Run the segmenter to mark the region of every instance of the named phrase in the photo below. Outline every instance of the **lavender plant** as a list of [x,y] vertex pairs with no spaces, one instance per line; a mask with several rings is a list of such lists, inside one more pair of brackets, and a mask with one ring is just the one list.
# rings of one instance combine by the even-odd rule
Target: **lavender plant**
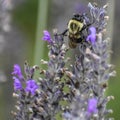
[[74,89],[74,97],[71,93],[72,99],[73,103],[71,107],[63,114],[65,120],[88,120],[92,119],[101,120],[107,119],[106,115],[112,112],[112,110],[107,110],[106,106],[109,100],[115,98],[112,96],[105,97],[105,91],[107,87],[107,81],[109,80],[110,76],[114,76],[115,75],[115,71],[113,71],[113,67],[112,65],[108,63],[109,55],[110,55],[109,46],[110,42],[108,38],[104,38],[103,34],[106,23],[105,18],[107,17],[106,14],[106,10],[105,12],[106,4],[103,8],[99,8],[89,3],[88,6],[89,6],[91,15],[94,21],[94,27],[90,27],[89,29],[91,33],[88,36],[86,40],[92,43],[92,44],[91,48],[87,46],[80,45],[78,50],[82,53],[76,57],[76,60],[74,65],[72,65],[72,71],[68,72],[72,75],[69,75],[69,85],[72,92]]
[[[54,35],[52,39],[48,31],[44,31],[44,35],[42,39],[48,42],[49,54],[48,52],[49,60],[47,61],[41,60],[42,63],[47,65],[47,69],[43,70],[37,66],[30,67],[26,61],[25,66],[25,76],[22,74],[20,66],[16,64],[12,73],[14,81],[14,95],[17,99],[17,103],[16,107],[18,112],[13,112],[15,120],[57,120],[56,114],[60,113],[64,120],[107,120],[106,114],[111,113],[111,110],[107,110],[106,106],[108,101],[114,97],[112,96],[105,97],[105,91],[107,87],[107,82],[111,76],[115,76],[115,71],[113,71],[113,66],[107,62],[110,54],[109,47],[110,40],[106,38],[105,39],[103,35],[106,24],[106,9],[105,11],[106,6],[99,8],[96,6],[89,3],[88,6],[90,10],[90,18],[86,17],[85,20],[90,23],[91,18],[94,23],[89,28],[90,34],[85,32],[86,40],[82,44],[78,44],[80,54],[75,55],[75,62],[71,65],[68,57],[65,57],[68,50],[69,50],[64,40],[65,36],[62,34],[58,34],[56,30],[53,31]],[[34,74],[37,70],[44,75],[35,80],[34,79]],[[70,66],[66,66],[67,63]]]

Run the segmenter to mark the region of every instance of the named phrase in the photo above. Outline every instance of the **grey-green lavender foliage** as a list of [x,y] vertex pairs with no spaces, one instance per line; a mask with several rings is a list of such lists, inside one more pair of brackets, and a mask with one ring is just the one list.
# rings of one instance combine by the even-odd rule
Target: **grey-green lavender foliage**
[[[106,106],[109,100],[113,98],[113,96],[105,96],[105,91],[107,87],[107,83],[110,77],[116,75],[112,65],[108,63],[108,61],[110,54],[109,46],[110,42],[108,38],[104,38],[106,22],[106,5],[100,9],[96,6],[89,3],[88,6],[90,10],[90,19],[86,18],[86,21],[90,22],[91,21],[95,21],[92,25],[96,30],[95,37],[96,35],[96,39],[91,45],[91,41],[85,41],[81,44],[78,44],[80,54],[75,56],[75,62],[70,66],[69,58],[65,56],[68,50],[69,50],[64,40],[65,36],[61,35],[54,31],[54,35],[53,39],[47,40],[49,44],[48,46],[49,50],[48,56],[50,57],[48,61],[41,60],[43,64],[47,64],[47,69],[43,70],[39,69],[41,74],[43,74],[43,77],[39,77],[37,82],[38,86],[33,89],[35,90],[26,89],[28,87],[26,82],[33,80],[34,74],[38,68],[37,66],[30,67],[26,62],[25,67],[25,71],[26,77],[23,77],[18,67],[17,70],[17,74],[15,70],[14,70],[13,74],[17,75],[17,79],[14,75],[14,80],[16,81],[14,85],[15,89],[16,89],[14,95],[17,99],[17,103],[16,107],[18,112],[13,112],[15,120],[57,120],[56,114],[60,113],[64,120],[104,120],[111,119],[106,117],[107,114],[112,112],[111,110],[107,110]],[[45,39],[49,38],[49,34],[45,31],[47,38],[43,38]],[[61,104],[65,102],[67,103],[67,105]],[[31,88],[35,85],[32,85],[32,86],[28,86]],[[65,65],[69,65],[69,67]]]

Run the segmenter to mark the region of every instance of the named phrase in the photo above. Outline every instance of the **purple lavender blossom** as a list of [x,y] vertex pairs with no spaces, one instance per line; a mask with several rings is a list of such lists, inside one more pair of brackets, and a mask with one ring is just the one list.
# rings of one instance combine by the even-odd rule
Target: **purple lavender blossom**
[[33,96],[35,93],[35,92],[38,88],[38,86],[35,80],[30,80],[26,82],[26,87],[25,91],[28,92],[30,92]]
[[22,89],[22,85],[20,81],[17,77],[14,76],[13,78],[14,80],[14,90],[17,91]]
[[89,30],[90,30],[90,34],[88,36],[86,40],[91,42],[93,46],[96,40],[96,28],[94,27],[90,27]]
[[52,41],[50,34],[47,30],[45,30],[43,31],[44,35],[42,39],[43,40],[48,42],[51,43]]
[[17,64],[14,65],[14,71],[13,69],[12,75],[16,75],[20,78],[24,77],[22,75],[22,74],[20,66]]
[[90,115],[97,112],[98,111],[97,108],[97,99],[96,98],[92,98],[88,100],[88,104],[87,111],[88,115]]

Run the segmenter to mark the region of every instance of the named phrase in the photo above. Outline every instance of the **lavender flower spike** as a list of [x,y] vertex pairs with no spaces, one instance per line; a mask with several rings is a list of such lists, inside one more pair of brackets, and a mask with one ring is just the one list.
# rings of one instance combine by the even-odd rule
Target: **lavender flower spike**
[[17,91],[22,89],[22,85],[19,79],[15,77],[13,77],[14,81],[14,90]]
[[38,86],[36,82],[34,81],[36,80],[28,80],[26,83],[26,87],[25,91],[28,92],[30,92],[33,96],[35,93],[35,92],[38,88]]
[[51,43],[52,41],[50,34],[47,30],[45,30],[43,31],[44,35],[42,39],[43,40],[47,41],[47,42]]
[[88,115],[90,115],[96,113],[97,113],[98,109],[97,111],[97,99],[96,98],[92,98],[88,100],[88,104],[87,111]]
[[94,27],[90,27],[89,30],[90,30],[90,34],[88,36],[86,40],[91,42],[93,46],[94,42],[95,44],[96,38],[96,28]]
[[14,75],[19,76],[17,77],[21,79],[23,77],[22,74],[20,66],[17,64],[14,65],[14,71],[13,69],[12,75]]

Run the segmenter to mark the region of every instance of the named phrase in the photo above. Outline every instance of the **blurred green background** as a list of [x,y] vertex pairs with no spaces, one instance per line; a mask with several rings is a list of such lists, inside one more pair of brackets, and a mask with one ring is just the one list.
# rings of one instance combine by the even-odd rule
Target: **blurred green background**
[[[14,99],[12,98],[13,86],[13,82],[11,77],[11,73],[13,64],[17,63],[23,66],[25,60],[29,60],[27,61],[32,65],[36,64],[40,64],[40,59],[42,58],[47,59],[47,48],[46,44],[41,41],[41,40],[43,33],[42,31],[45,29],[49,30],[52,34],[52,29],[57,27],[59,31],[63,31],[66,27],[66,24],[69,19],[72,15],[74,13],[79,9],[79,10],[86,11],[85,7],[89,1],[90,1],[94,2],[95,0],[61,0],[24,0],[22,3],[18,4],[14,3],[14,9],[11,11],[12,21],[11,25],[13,29],[12,32],[14,33],[10,33],[10,37],[12,35],[15,37],[11,38],[11,42],[7,42],[6,48],[5,46],[6,53],[0,54],[2,59],[0,64],[2,64],[1,70],[2,68],[7,77],[7,81],[3,83],[0,83],[0,120],[11,120],[13,119],[11,115],[11,110],[14,110]],[[119,45],[120,43],[119,39],[120,31],[119,29],[120,25],[120,21],[119,23],[120,15],[120,6],[119,8],[120,1],[117,1],[109,0],[108,15],[109,13],[110,18],[108,26],[108,36],[112,38],[112,50],[113,52],[111,56],[111,61],[115,66],[115,68],[117,72],[117,76],[113,78],[111,78],[109,82],[109,86],[107,92],[108,95],[113,95],[115,98],[115,100],[109,102],[108,107],[108,108],[113,109],[114,113],[110,115],[116,119],[114,120],[119,120],[120,118],[120,84],[120,79],[119,81],[120,75],[120,61],[119,63],[120,55],[119,57],[120,49]],[[101,3],[99,4],[103,4],[108,0],[104,1],[97,1]]]

